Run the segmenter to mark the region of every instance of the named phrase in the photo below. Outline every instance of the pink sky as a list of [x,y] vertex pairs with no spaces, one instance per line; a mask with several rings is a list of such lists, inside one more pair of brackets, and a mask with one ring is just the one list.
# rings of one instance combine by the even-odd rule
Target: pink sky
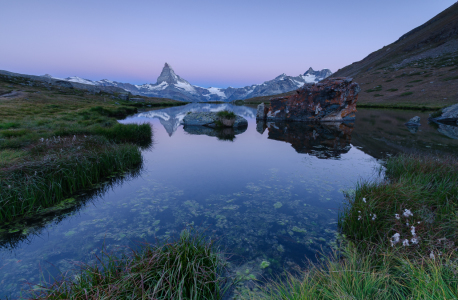
[[138,84],[145,83],[155,83],[165,62],[170,63],[176,73],[193,84],[201,86],[236,87],[260,83],[272,79],[282,73],[297,75],[312,67],[316,70],[326,68],[335,71],[394,41],[403,34],[425,22],[454,3],[454,0],[415,1],[411,0],[356,1],[290,1],[247,0],[241,1],[186,1],[182,0],[156,1],[76,1],[45,0],[41,1],[7,1],[2,4],[0,62],[0,69],[21,73],[40,75],[47,73],[58,77],[77,76],[94,80],[107,79]]

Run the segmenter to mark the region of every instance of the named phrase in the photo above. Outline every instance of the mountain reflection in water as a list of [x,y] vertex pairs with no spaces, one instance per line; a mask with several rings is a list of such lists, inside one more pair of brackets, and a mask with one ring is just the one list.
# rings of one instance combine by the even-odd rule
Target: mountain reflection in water
[[283,141],[291,144],[297,153],[306,153],[322,159],[335,158],[339,158],[341,154],[347,153],[351,148],[351,134],[353,130],[353,124],[337,123],[329,123],[313,124],[301,122],[271,122],[257,121],[257,131],[262,134],[267,128],[268,132],[268,139]]
[[154,118],[159,119],[160,123],[163,125],[169,136],[172,136],[175,131],[177,130],[186,114],[186,113],[191,112],[216,112],[225,110],[232,111],[237,115],[241,116],[247,119],[248,118],[254,119],[256,114],[256,110],[252,108],[244,106],[236,106],[229,104],[203,104],[193,103],[187,105],[143,112],[136,115],[137,118],[154,119]]

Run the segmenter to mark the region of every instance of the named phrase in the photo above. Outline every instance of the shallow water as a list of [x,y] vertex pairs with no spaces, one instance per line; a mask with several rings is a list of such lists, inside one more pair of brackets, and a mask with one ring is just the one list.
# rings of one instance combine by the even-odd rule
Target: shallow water
[[[344,202],[343,190],[351,191],[358,180],[378,180],[380,165],[386,157],[397,153],[414,151],[427,152],[454,153],[458,147],[458,140],[448,137],[426,122],[427,113],[383,110],[359,110],[356,123],[349,126],[340,124],[310,125],[299,123],[255,123],[255,108],[212,104],[191,104],[186,106],[147,111],[128,118],[121,123],[149,122],[153,125],[154,141],[152,148],[144,151],[145,165],[139,173],[114,182],[107,181],[99,190],[84,193],[79,208],[48,216],[20,230],[14,228],[0,233],[0,295],[17,297],[26,282],[37,283],[42,273],[47,278],[71,270],[78,261],[91,262],[103,248],[109,251],[133,246],[139,241],[153,242],[177,236],[184,227],[205,228],[232,256],[231,270],[250,278],[260,278],[283,271],[302,267],[307,259],[315,260],[318,252],[326,252],[336,245],[336,226],[339,210]],[[214,111],[229,109],[246,118],[249,124],[246,130],[218,132],[201,128],[184,128],[179,123],[188,111]],[[418,131],[414,132],[402,124],[415,115],[419,115],[423,121]],[[262,261],[270,263],[269,267],[261,268]]]

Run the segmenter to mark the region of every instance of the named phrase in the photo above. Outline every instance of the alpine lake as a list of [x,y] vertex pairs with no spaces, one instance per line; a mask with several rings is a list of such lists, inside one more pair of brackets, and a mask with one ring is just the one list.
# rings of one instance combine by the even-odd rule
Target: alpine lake
[[[457,155],[458,149],[458,138],[442,128],[427,121],[429,112],[373,109],[359,109],[355,124],[256,123],[256,107],[234,106],[227,104],[190,104],[183,106],[142,111],[119,122],[124,123],[151,123],[153,127],[153,145],[143,151],[144,163],[142,167],[129,173],[111,177],[94,189],[82,192],[52,212],[29,219],[10,227],[0,226],[0,297],[20,298],[22,289],[28,289],[43,280],[50,282],[62,273],[74,271],[80,262],[91,263],[104,251],[121,251],[145,242],[156,243],[176,238],[184,228],[192,227],[219,241],[218,245],[230,256],[230,272],[242,279],[237,290],[254,289],[256,282],[302,268],[336,248],[339,242],[337,223],[339,212],[359,181],[383,179],[383,160],[400,152],[433,153]],[[189,111],[218,111],[226,109],[232,111],[248,120],[248,128],[241,130],[226,129],[221,131],[203,127],[183,128],[180,122]],[[408,128],[403,124],[414,116],[421,116],[420,128]]]

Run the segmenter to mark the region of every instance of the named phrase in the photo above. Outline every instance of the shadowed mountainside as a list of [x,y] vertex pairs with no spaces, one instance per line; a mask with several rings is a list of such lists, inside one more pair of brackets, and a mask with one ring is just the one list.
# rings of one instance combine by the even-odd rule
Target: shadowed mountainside
[[362,91],[359,96],[359,103],[364,104],[398,105],[407,104],[418,106],[443,107],[458,102],[457,86],[458,80],[457,72],[458,68],[458,2],[451,6],[427,22],[403,35],[396,41],[370,54],[365,58],[341,69],[334,73],[332,77],[349,76],[362,85]]

